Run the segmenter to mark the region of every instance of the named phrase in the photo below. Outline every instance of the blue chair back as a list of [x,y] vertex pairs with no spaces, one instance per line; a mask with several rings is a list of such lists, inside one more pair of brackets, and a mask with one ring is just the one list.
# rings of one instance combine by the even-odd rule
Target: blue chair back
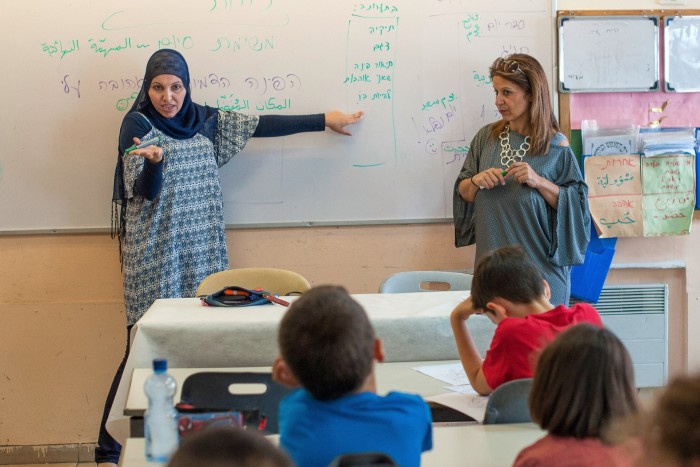
[[405,271],[392,274],[383,281],[379,288],[379,293],[397,293],[420,292],[429,292],[451,290],[470,290],[473,276],[466,273],[447,271]]
[[507,382],[496,388],[488,399],[483,424],[520,423],[532,422],[528,404],[528,399],[532,385],[533,378],[524,378]]

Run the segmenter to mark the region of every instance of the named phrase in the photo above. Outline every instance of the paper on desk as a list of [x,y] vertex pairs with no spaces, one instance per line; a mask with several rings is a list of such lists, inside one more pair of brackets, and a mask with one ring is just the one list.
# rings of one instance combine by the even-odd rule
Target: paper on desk
[[477,394],[476,392],[470,384],[464,384],[466,385],[450,386],[444,386],[447,390],[458,393],[465,394]]
[[436,402],[468,415],[476,420],[481,424],[484,419],[486,407],[488,400],[488,396],[482,396],[474,392],[466,394],[452,392],[428,397],[424,400]]
[[444,382],[452,386],[462,386],[470,384],[461,363],[454,363],[450,364],[432,365],[414,367],[413,369],[434,378]]

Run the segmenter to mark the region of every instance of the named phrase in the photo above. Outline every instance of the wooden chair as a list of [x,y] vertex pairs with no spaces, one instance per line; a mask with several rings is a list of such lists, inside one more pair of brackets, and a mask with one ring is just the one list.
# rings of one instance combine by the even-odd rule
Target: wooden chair
[[466,273],[446,271],[405,271],[392,274],[383,281],[379,288],[379,293],[431,292],[436,291],[459,290],[470,290],[473,276]]
[[196,297],[205,296],[216,292],[228,286],[238,286],[250,289],[261,288],[274,294],[283,295],[299,295],[309,290],[311,286],[307,279],[295,272],[283,269],[269,268],[242,268],[238,269],[231,269],[214,273],[206,277],[199,285],[196,292]]
[[514,380],[504,383],[496,388],[490,396],[487,404],[483,424],[489,424],[514,423],[523,423],[532,422],[528,404],[528,400],[533,381],[533,377]]

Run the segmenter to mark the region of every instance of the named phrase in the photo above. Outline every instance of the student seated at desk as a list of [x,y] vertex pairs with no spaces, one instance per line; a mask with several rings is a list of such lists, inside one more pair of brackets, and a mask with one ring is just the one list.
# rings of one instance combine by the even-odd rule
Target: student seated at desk
[[259,433],[235,427],[213,426],[185,436],[177,450],[168,464],[168,467],[190,467],[194,466],[205,467],[293,467],[293,463],[288,455]]
[[573,467],[602,466],[610,467],[630,465],[624,451],[602,442],[605,431],[611,427],[611,422],[624,419],[637,411],[638,401],[630,355],[620,340],[609,330],[584,323],[575,325],[558,335],[543,351],[537,361],[533,385],[529,398],[529,406],[533,421],[548,432],[546,436],[521,451],[515,461],[514,467],[531,467],[544,466]]
[[636,466],[700,467],[700,373],[693,375],[684,375],[676,377],[662,391],[656,399],[651,409],[642,414],[640,419],[634,429],[639,432],[640,449],[637,450]]
[[279,413],[280,446],[289,452],[298,467],[326,466],[340,454],[366,452],[384,452],[402,467],[420,466],[421,452],[432,449],[431,413],[428,406],[420,396],[392,391],[384,397],[376,394],[374,360],[381,362],[384,357],[381,342],[375,335],[368,317],[361,305],[351,298],[344,288],[336,286],[318,286],[306,292],[288,309],[280,323],[278,334],[280,353],[273,364],[273,378],[279,383],[298,388],[281,401]]
[[[497,249],[484,256],[477,262],[472,283],[470,296],[453,310],[450,319],[460,359],[472,387],[481,395],[487,395],[503,383],[516,379],[533,377],[532,360],[535,352],[544,346],[566,327],[579,322],[590,322],[602,328],[602,322],[596,310],[590,304],[580,303],[570,308],[561,305],[554,307],[550,302],[550,289],[539,270],[519,246],[505,246]],[[474,314],[484,314],[497,325],[490,347],[482,360],[467,327],[467,319]]]

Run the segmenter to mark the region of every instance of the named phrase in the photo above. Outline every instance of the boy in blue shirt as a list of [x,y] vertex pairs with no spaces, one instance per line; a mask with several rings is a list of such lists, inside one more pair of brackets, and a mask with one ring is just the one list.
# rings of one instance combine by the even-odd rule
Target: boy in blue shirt
[[392,457],[397,464],[405,467],[420,466],[421,452],[432,449],[432,434],[430,409],[420,396],[391,391],[387,396],[377,395],[373,360],[381,362],[384,357],[381,342],[375,335],[369,319],[361,305],[351,298],[344,288],[336,286],[319,286],[308,291],[291,305],[280,323],[278,334],[280,353],[273,365],[273,378],[279,383],[298,388],[282,400],[279,411],[280,427],[280,444],[291,456],[298,467],[326,466],[340,454],[364,452],[383,452]]

